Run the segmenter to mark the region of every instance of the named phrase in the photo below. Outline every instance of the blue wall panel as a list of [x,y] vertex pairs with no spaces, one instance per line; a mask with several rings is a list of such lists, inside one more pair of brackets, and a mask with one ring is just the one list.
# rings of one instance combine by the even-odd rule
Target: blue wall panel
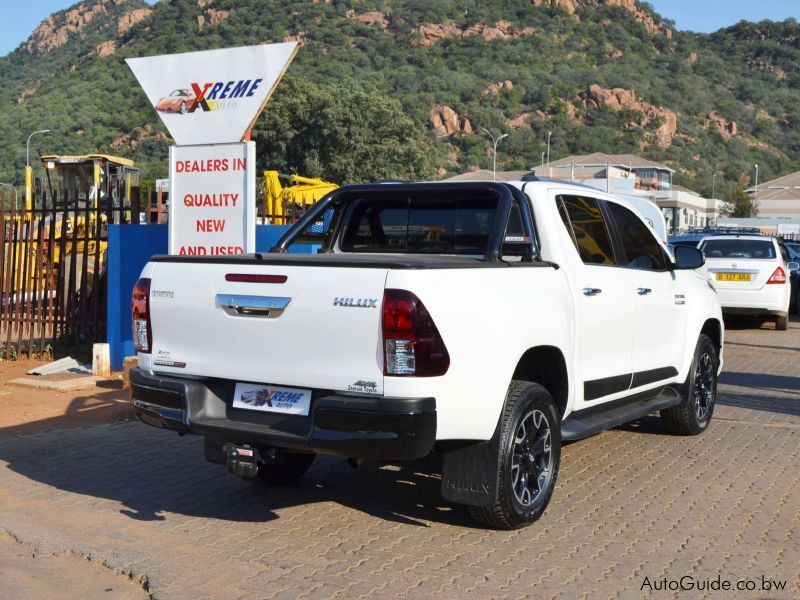
[[[108,339],[112,369],[121,370],[124,357],[135,355],[132,339],[131,324],[131,296],[132,290],[142,270],[153,254],[167,254],[168,242],[168,225],[111,225],[109,229],[108,268],[108,296],[107,319]],[[256,225],[256,252],[267,252],[290,226]],[[313,253],[318,246],[299,246],[290,250],[294,253]]]
[[108,261],[108,275],[107,338],[110,348],[111,366],[113,370],[121,370],[124,357],[135,355],[132,339],[131,320],[131,298],[132,290],[143,268],[153,254],[166,254],[168,245],[168,225],[110,225],[109,230]]

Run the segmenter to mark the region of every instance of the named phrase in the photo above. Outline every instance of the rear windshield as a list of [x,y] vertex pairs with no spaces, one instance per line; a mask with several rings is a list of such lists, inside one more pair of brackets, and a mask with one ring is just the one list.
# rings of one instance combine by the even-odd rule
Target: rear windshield
[[359,199],[351,203],[339,244],[340,249],[345,252],[382,253],[416,253],[478,255],[485,255],[497,212],[497,198],[489,196],[450,195],[446,197],[407,196],[368,198]]
[[738,240],[709,240],[704,243],[702,250],[707,258],[735,258],[758,259],[772,259],[776,258],[775,248],[773,242],[769,240]]

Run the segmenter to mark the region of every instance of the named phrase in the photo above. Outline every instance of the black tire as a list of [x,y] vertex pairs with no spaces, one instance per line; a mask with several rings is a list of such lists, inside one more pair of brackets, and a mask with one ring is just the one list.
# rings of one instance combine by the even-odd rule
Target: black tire
[[717,390],[717,376],[719,361],[717,350],[710,338],[701,333],[696,347],[691,367],[684,386],[684,399],[680,404],[661,411],[660,414],[666,429],[671,433],[679,435],[697,435],[706,430],[711,420],[715,406]]
[[[492,506],[469,506],[468,510],[475,520],[492,528],[505,529],[516,529],[536,521],[543,513],[551,499],[557,478],[560,461],[561,444],[560,419],[554,401],[546,389],[537,384],[514,380],[509,387],[500,427],[500,460],[498,472],[498,498]],[[535,475],[535,491],[529,484],[531,474]]]
[[187,109],[187,105],[185,101],[182,101],[180,105],[180,114],[185,114]]
[[303,476],[311,466],[315,458],[316,454],[306,453],[286,453],[284,462],[279,463],[259,464],[256,480],[264,484],[271,486],[275,486],[288,485],[295,482]]
[[786,331],[788,328],[788,315],[783,315],[775,318],[775,326],[776,330],[782,331]]

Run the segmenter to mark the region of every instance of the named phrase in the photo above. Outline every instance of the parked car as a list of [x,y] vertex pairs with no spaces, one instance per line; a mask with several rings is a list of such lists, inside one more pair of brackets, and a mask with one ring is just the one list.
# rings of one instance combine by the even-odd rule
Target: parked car
[[716,290],[724,313],[732,315],[767,317],[773,320],[778,330],[787,330],[791,295],[790,272],[798,270],[798,263],[790,261],[786,248],[775,238],[761,235],[725,235],[705,238],[699,245],[707,260],[705,266],[709,281]]
[[[800,313],[800,270],[794,270],[790,272],[791,291],[790,308],[790,313],[795,314]],[[800,243],[794,242],[786,242],[785,245],[791,261],[800,263]]]
[[749,234],[760,235],[760,230],[756,228],[742,228],[720,227],[708,227],[701,229],[692,229],[668,238],[669,245],[673,247],[684,245],[682,246],[698,247],[701,241],[707,237],[721,235],[736,235]]
[[800,262],[800,243],[796,242],[785,242],[785,246],[789,255],[790,260],[794,262]]
[[[319,202],[269,252],[235,256],[157,256],[144,268],[133,295],[133,329],[140,367],[131,371],[131,401],[141,420],[152,425],[205,436],[205,457],[241,477],[281,485],[301,478],[318,453],[388,461],[417,459],[436,451],[443,455],[442,493],[447,500],[467,505],[474,518],[495,528],[516,528],[538,519],[549,502],[558,476],[562,440],[576,440],[658,411],[668,432],[696,435],[708,428],[715,404],[717,377],[722,365],[723,330],[720,303],[700,272],[702,254],[695,248],[677,248],[674,260],[629,203],[589,188],[553,181],[346,185]],[[294,244],[321,244],[318,255],[286,253]]]
[[195,99],[195,95],[193,91],[189,89],[181,88],[183,89],[176,89],[167,96],[160,99],[155,106],[156,110],[163,112],[176,112],[184,115],[190,108]]

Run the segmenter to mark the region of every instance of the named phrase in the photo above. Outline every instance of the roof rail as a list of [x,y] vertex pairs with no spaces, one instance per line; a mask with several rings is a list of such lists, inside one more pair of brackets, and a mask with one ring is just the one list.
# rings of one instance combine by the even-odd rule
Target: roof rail
[[544,177],[532,174],[528,174],[521,177],[521,181],[526,182],[542,182],[564,184],[578,186],[597,191],[603,191],[596,188],[571,180],[560,179],[549,177]]

